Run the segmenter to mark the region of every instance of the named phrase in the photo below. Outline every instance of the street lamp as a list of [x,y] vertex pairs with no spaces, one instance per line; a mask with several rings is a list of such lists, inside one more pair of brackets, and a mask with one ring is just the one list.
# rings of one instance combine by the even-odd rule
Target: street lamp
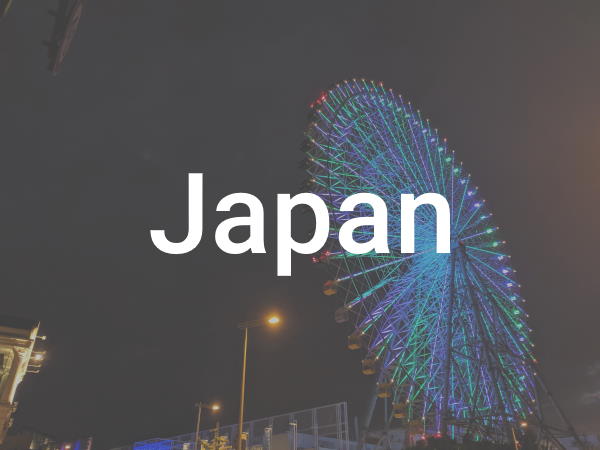
[[255,328],[267,325],[273,326],[279,324],[281,320],[277,315],[272,315],[264,319],[245,322],[238,324],[238,329],[243,330],[243,349],[242,372],[240,395],[240,403],[238,427],[237,446],[237,450],[242,450],[242,437],[244,413],[245,391],[247,357],[248,337],[248,330],[251,328]]
[[201,402],[199,402],[194,405],[198,408],[198,413],[197,418],[195,434],[195,446],[194,450],[199,450],[199,444],[200,422],[202,409],[209,410],[214,413],[219,412],[221,408],[218,403],[208,404]]

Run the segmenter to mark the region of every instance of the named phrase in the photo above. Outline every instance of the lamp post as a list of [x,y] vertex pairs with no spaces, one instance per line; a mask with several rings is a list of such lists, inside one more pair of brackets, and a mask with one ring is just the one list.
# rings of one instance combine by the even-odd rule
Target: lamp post
[[194,450],[199,450],[200,425],[201,415],[202,409],[206,409],[211,411],[216,412],[220,410],[220,404],[214,403],[211,405],[201,402],[194,404],[198,409],[195,434],[195,446]]
[[248,339],[248,330],[251,328],[255,328],[267,325],[276,325],[280,323],[280,318],[274,315],[264,319],[239,323],[237,328],[243,331],[243,347],[242,368],[242,372],[240,392],[240,402],[238,428],[237,445],[237,450],[242,450],[242,437],[244,413],[245,395],[246,372]]

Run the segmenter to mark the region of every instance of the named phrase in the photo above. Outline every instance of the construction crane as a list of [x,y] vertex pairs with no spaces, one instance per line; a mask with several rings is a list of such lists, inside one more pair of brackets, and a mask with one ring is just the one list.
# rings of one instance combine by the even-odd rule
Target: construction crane
[[7,14],[12,4],[12,0],[0,0],[0,20],[4,18]]
[[[48,48],[49,63],[48,68],[54,76],[59,72],[63,62],[72,42],[78,27],[83,8],[84,0],[59,0],[58,10],[49,12],[54,18],[54,25],[51,37],[49,41],[45,42]],[[10,2],[11,0],[1,0]]]

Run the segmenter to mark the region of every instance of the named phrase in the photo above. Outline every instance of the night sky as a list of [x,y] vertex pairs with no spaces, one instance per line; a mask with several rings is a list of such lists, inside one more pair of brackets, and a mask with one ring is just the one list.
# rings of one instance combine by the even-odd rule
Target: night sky
[[[417,105],[448,140],[481,189],[510,248],[527,303],[539,361],[551,388],[580,431],[600,431],[600,279],[598,275],[600,168],[600,4],[596,2],[479,2],[400,2],[372,5],[366,2],[221,2],[134,0],[88,1],[76,36],[61,73],[56,78],[46,71],[47,57],[42,41],[50,36],[53,18],[46,13],[55,1],[17,1],[0,27],[0,114],[2,161],[0,168],[2,312],[40,320],[50,356],[41,374],[27,376],[20,388],[15,425],[30,426],[64,439],[92,435],[100,449],[153,437],[184,433],[193,430],[195,401],[218,399],[224,403],[223,423],[236,421],[241,342],[237,323],[277,309],[285,318],[281,330],[251,330],[247,416],[253,418],[347,400],[359,411],[372,382],[360,372],[360,355],[346,350],[347,328],[333,322],[336,300],[320,293],[327,274],[301,255],[294,257],[292,278],[275,277],[275,193],[297,193],[304,176],[298,165],[308,106],[329,84],[345,78],[364,77],[381,81]],[[266,207],[267,255],[228,256],[214,244],[214,228],[228,214],[214,212],[217,201],[232,191],[256,194]],[[157,251],[148,236],[151,228],[166,229],[173,240],[187,233],[187,175],[190,171],[205,173],[204,236],[200,247],[185,256],[170,256]],[[310,223],[297,223],[298,234],[308,232]]]

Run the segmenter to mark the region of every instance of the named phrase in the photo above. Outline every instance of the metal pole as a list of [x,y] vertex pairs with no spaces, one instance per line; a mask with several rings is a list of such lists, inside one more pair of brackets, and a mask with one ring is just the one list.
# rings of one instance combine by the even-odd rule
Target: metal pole
[[367,408],[361,424],[359,441],[358,446],[359,450],[365,450],[366,438],[369,430],[377,400],[377,382],[375,382],[369,402],[367,405]]
[[264,428],[264,439],[266,447],[267,450],[271,450],[271,444],[272,426],[270,425]]
[[441,420],[441,430],[443,437],[449,437],[448,424],[450,417],[449,401],[450,393],[450,380],[452,349],[452,330],[455,295],[455,277],[456,251],[454,249],[451,255],[450,276],[450,288],[446,319],[446,341],[445,345],[444,378]]
[[[580,437],[576,432],[572,424],[568,419],[563,410],[557,402],[552,394],[549,390],[544,380],[539,371],[535,371],[535,375],[539,383],[547,396],[558,413],[561,419],[569,432],[575,441],[577,446],[581,449],[585,449],[585,444]],[[565,447],[553,436],[552,437],[559,445]],[[533,370],[536,370],[535,366]],[[541,411],[541,404],[540,409]]]
[[200,423],[202,407],[202,403],[200,402],[195,405],[198,407],[198,412],[196,425],[195,436],[195,450],[199,450],[198,443],[199,445],[199,437]]
[[313,433],[314,447],[315,449],[319,449],[319,438],[318,429],[317,412],[317,408],[313,408],[312,411],[312,429]]
[[245,390],[246,372],[247,355],[248,337],[248,327],[244,328],[243,350],[242,373],[241,385],[240,394],[240,405],[238,427],[238,433],[237,450],[242,450],[242,433],[244,413]]
[[219,432],[220,424],[219,420],[217,420],[215,428],[214,439],[215,445],[215,449],[217,450],[220,448],[219,441]]
[[289,424],[291,429],[291,450],[297,450],[297,421],[295,420],[291,420]]

